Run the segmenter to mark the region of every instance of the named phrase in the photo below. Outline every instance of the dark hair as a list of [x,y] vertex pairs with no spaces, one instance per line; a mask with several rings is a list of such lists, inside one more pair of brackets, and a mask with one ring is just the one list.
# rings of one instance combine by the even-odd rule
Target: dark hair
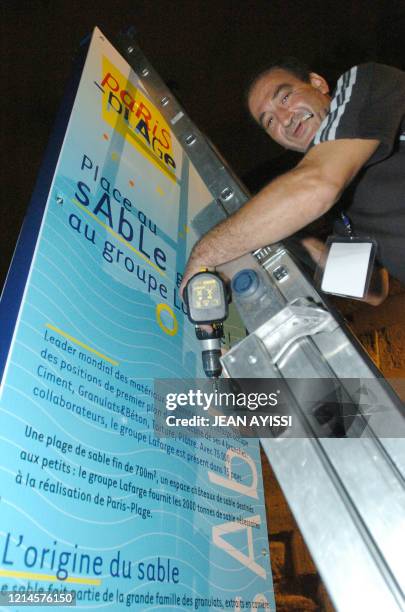
[[310,82],[310,70],[307,64],[296,58],[291,56],[286,56],[275,60],[257,72],[249,81],[245,90],[245,104],[248,109],[248,101],[251,91],[260,79],[274,70],[279,69],[285,70],[301,80],[308,83]]

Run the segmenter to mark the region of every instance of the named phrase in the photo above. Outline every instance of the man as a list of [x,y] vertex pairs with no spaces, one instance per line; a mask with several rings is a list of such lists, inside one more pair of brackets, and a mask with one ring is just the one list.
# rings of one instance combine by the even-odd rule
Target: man
[[[253,117],[271,138],[286,148],[301,152],[305,155],[295,168],[271,182],[234,214],[211,230],[194,246],[185,271],[181,291],[191,276],[202,267],[214,267],[268,244],[280,241],[293,234],[324,214],[340,200],[345,191],[350,194],[350,206],[346,209],[357,233],[375,238],[378,243],[378,263],[405,283],[405,191],[405,74],[397,69],[375,63],[355,67],[341,76],[332,98],[326,79],[288,61],[278,63],[259,75],[253,82],[248,94],[248,107]],[[388,293],[387,275],[381,267],[374,280],[377,289],[368,301],[375,304],[380,303]]]

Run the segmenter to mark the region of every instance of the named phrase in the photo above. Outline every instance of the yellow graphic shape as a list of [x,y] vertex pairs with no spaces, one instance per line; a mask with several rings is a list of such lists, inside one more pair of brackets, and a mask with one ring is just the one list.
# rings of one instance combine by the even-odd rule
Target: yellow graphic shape
[[119,160],[119,154],[116,152],[112,152],[111,154],[111,158],[114,162],[115,161]]
[[[160,327],[167,335],[171,336],[175,336],[178,331],[178,324],[177,319],[173,311],[169,305],[163,303],[159,303],[156,308],[156,315],[157,321]],[[167,327],[162,320],[161,315],[162,311],[168,312],[172,318],[173,322],[173,328]]]
[[93,585],[97,586],[101,585],[101,579],[84,578],[80,577],[70,576],[63,580],[59,580],[56,575],[45,574],[30,572],[7,570],[0,569],[0,576],[7,577],[12,577],[22,579],[27,579],[45,581],[50,581],[64,583],[71,583]]
[[[160,112],[143,93],[128,80],[107,57],[103,56],[102,61],[102,67],[103,75],[102,80],[103,88],[102,119],[123,137],[146,158],[150,161],[170,179],[176,182],[176,178],[173,168],[165,162],[164,157],[166,153],[174,160],[174,156],[172,147],[170,127]],[[135,129],[140,120],[147,120],[149,143],[146,138]],[[156,139],[152,145],[153,138]]]
[[111,235],[122,243],[144,261],[152,267],[161,275],[165,277],[165,273],[153,262],[149,259],[142,253],[134,247],[120,235],[110,228],[107,224],[103,223],[100,219],[74,198],[72,198],[72,202],[84,212],[93,219],[100,225],[106,229]]
[[164,192],[162,188],[159,186],[156,187],[156,191],[160,196],[164,196]]
[[119,363],[93,348],[67,333],[54,326],[51,324],[47,323],[46,326],[48,328],[62,336],[68,339],[79,346],[95,354],[99,357],[115,366],[119,366]]

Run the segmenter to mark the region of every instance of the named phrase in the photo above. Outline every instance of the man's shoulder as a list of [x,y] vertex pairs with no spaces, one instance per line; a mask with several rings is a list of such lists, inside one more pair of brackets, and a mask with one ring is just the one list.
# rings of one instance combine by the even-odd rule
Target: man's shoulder
[[[386,139],[386,131],[390,136],[390,141],[394,138],[404,114],[405,94],[405,72],[397,68],[375,62],[369,62],[353,66],[339,77],[334,91],[331,97],[330,107],[310,146],[315,146],[321,143],[338,139],[377,139],[382,141]],[[391,124],[387,121],[382,122],[380,118],[385,117],[388,113],[391,117]]]
[[356,64],[344,71],[337,80],[336,86],[332,94],[332,102],[346,90],[346,89],[360,86],[365,83],[370,81],[379,66],[384,66],[373,62],[368,62],[366,63]]
[[397,67],[377,62],[370,61],[354,65],[342,73],[338,79],[336,88],[334,93],[338,93],[339,86],[342,87],[347,86],[348,82],[350,78],[354,81],[358,83],[362,80],[393,78],[405,79],[405,72]]

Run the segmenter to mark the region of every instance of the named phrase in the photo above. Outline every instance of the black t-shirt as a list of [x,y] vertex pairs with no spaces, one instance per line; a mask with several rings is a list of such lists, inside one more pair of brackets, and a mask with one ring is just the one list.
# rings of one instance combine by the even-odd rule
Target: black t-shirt
[[314,146],[322,142],[345,138],[380,139],[380,145],[345,192],[340,203],[351,219],[354,229],[358,234],[374,237],[378,243],[378,260],[394,276],[405,283],[405,73],[395,68],[379,64],[369,63],[352,68],[341,76],[333,94],[329,112],[322,123],[310,146]]

